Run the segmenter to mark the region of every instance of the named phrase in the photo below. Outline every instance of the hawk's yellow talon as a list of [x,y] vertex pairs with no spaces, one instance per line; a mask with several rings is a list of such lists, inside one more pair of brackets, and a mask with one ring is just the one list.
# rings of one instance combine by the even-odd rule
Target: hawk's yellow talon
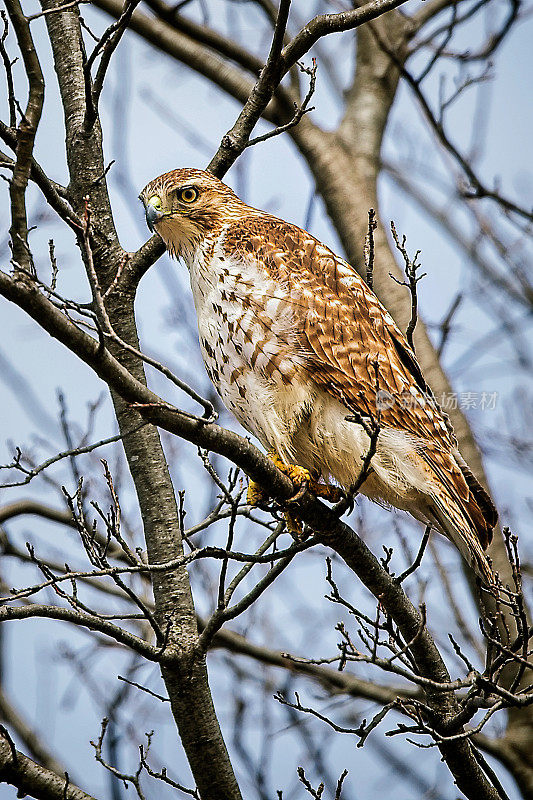
[[312,481],[312,477],[310,472],[306,469],[297,465],[288,465],[286,469],[286,473],[296,486],[301,486],[305,482],[311,485]]
[[307,469],[295,464],[285,464],[274,450],[267,453],[267,454],[279,470],[288,477],[299,487],[305,482],[312,483],[312,475]]
[[[267,455],[283,474],[290,478],[298,489],[306,484],[312,493],[333,503],[338,502],[342,496],[342,491],[337,487],[318,482],[316,473],[314,474],[305,468],[295,464],[285,464],[275,451],[270,451]],[[260,484],[250,479],[247,492],[247,503],[252,506],[261,506],[267,499],[267,494]],[[301,532],[301,523],[295,517],[292,522],[287,518],[288,530]]]
[[[268,497],[259,483],[250,479],[248,484],[247,495],[247,504],[255,507],[260,506],[266,502]],[[295,540],[301,540],[303,532],[303,526],[301,520],[293,513],[289,511],[285,511],[284,515],[286,523],[287,530]]]
[[298,465],[284,463],[275,452],[271,451],[267,455],[279,469],[291,479],[296,486],[300,487],[303,483],[307,482],[309,490],[317,497],[324,498],[330,502],[335,503],[339,501],[343,495],[342,490],[338,487],[317,481],[318,473],[313,474],[308,470]]

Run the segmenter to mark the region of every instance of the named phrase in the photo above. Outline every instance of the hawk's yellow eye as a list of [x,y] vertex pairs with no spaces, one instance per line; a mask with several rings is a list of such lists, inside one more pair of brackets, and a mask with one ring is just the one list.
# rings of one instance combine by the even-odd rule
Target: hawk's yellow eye
[[193,203],[197,199],[199,194],[197,189],[193,187],[188,187],[178,192],[178,199],[183,202],[188,204]]
[[157,195],[153,195],[148,201],[148,205],[150,205],[157,210],[160,210],[162,206],[162,202],[160,197]]

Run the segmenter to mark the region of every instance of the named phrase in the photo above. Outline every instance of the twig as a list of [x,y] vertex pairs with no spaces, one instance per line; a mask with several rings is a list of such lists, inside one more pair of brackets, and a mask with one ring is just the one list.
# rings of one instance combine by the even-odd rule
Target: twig
[[32,603],[21,606],[12,607],[4,606],[0,608],[0,620],[5,622],[16,620],[23,620],[37,618],[45,618],[68,622],[87,629],[99,632],[138,653],[151,661],[159,661],[158,650],[143,639],[118,626],[96,614],[91,614],[64,607]]
[[270,50],[266,63],[234,125],[222,139],[220,147],[208,166],[208,170],[219,176],[223,175],[245,148],[251,133],[256,124],[281,81],[283,74],[283,68],[281,54],[291,4],[291,0],[280,0],[279,9],[274,29]]
[[62,5],[53,8],[47,9],[29,16],[26,19],[28,23],[31,22],[48,14],[60,12],[67,10],[71,8],[76,7],[82,4],[91,2],[91,0],[72,0],[72,1]]
[[293,703],[285,698],[279,691],[274,697],[280,704],[288,706],[298,711],[312,715],[329,725],[334,730],[339,733],[358,734],[360,728],[349,728],[339,725],[324,715],[312,708],[303,706],[300,701],[299,694],[295,692],[296,703]]
[[337,784],[334,800],[340,800],[344,781],[348,774],[348,770],[346,768],[339,777]]
[[6,7],[11,20],[23,61],[29,85],[28,101],[17,131],[16,158],[12,178],[9,185],[11,208],[11,219],[10,236],[14,265],[25,267],[35,274],[33,260],[28,243],[28,228],[25,196],[31,168],[34,142],[41,116],[44,99],[44,80],[39,61],[27,21],[23,13],[19,0],[6,0]]
[[[30,161],[30,177],[40,189],[51,208],[68,224],[71,229],[77,233],[82,229],[81,220],[73,211],[66,199],[66,191],[64,187],[49,178],[32,154]],[[14,151],[16,151],[17,143],[17,133],[0,120],[0,138]],[[12,158],[5,165],[14,171],[16,163]]]
[[[244,565],[232,580],[226,590],[224,597],[224,606],[228,605],[237,587],[251,570],[253,567],[253,563],[251,562]],[[273,545],[275,545],[285,526],[284,522],[280,522],[274,530],[260,546],[256,551],[254,555],[260,555],[264,553]]]
[[185,3],[181,3],[169,5],[161,0],[149,0],[148,4],[151,9],[160,19],[164,20],[174,28],[200,44],[208,47],[257,76],[259,75],[264,65],[263,60],[254,55],[243,46],[237,42],[236,38],[227,38],[212,28],[208,27],[207,23],[201,24],[179,13]]
[[37,466],[28,469],[21,464],[23,457],[21,449],[16,447],[16,452],[12,462],[8,464],[0,465],[0,470],[5,469],[15,469],[24,473],[27,476],[21,481],[0,484],[0,488],[7,488],[17,486],[22,486],[28,484],[31,480],[49,467],[63,459],[92,452],[99,448],[119,441],[136,432],[146,425],[147,423],[143,421],[132,430],[123,435],[119,434],[99,441],[89,445],[79,447],[75,447],[61,452],[48,459]]
[[373,277],[375,250],[374,245],[374,232],[377,227],[377,223],[375,211],[372,207],[368,211],[368,228],[364,246],[364,258],[366,270],[366,282],[370,289],[373,289]]
[[264,134],[247,141],[244,147],[248,148],[285,132],[297,125],[305,114],[314,110],[314,107],[308,107],[310,101],[315,91],[317,66],[316,58],[312,58],[312,67],[308,68],[298,62],[298,66],[302,72],[310,76],[310,80],[309,89],[302,103],[294,102],[294,115],[290,121],[273,129]]
[[18,754],[14,743],[12,738],[7,729],[4,725],[0,725],[0,734],[6,739],[8,743],[10,748],[12,761],[13,765],[17,765],[18,761]]
[[405,247],[406,241],[406,236],[404,235],[400,243],[393,220],[390,222],[391,230],[394,240],[396,246],[402,255],[405,263],[405,272],[408,282],[400,281],[389,272],[390,276],[397,283],[408,287],[411,295],[411,318],[406,331],[406,337],[411,349],[415,352],[413,337],[417,322],[418,316],[417,283],[427,275],[424,273],[418,276],[417,273],[421,266],[417,261],[421,251],[416,251],[413,261],[410,258]]
[[57,260],[55,254],[55,247],[53,239],[49,239],[49,254],[52,272],[51,273],[51,278],[50,287],[52,292],[55,291],[57,283],[58,269]]
[[[433,55],[424,69],[417,79],[419,83],[425,79],[439,59],[449,43],[454,33],[456,24],[458,9],[457,4],[452,5],[452,11],[449,22],[448,22],[443,40],[435,50]],[[433,34],[432,41],[435,39],[435,34]]]
[[141,762],[135,773],[128,774],[120,771],[115,767],[104,760],[102,753],[102,748],[105,736],[110,721],[107,717],[102,720],[101,727],[101,731],[97,742],[90,741],[91,746],[95,749],[95,759],[107,770],[122,782],[126,789],[130,783],[135,789],[140,800],[146,800],[140,784],[140,776],[144,765]]
[[448,136],[442,124],[435,116],[418,82],[406,68],[393,50],[383,39],[379,34],[375,26],[369,26],[379,45],[392,61],[414,93],[422,109],[424,115],[434,132],[439,142],[452,156],[466,176],[473,189],[463,191],[463,197],[471,199],[489,198],[496,202],[507,211],[515,214],[531,222],[533,221],[533,211],[519,206],[497,191],[488,189],[486,185],[481,181],[466,157],[457,149]]
[[[279,575],[285,570],[292,560],[296,552],[292,552],[292,547],[286,550],[264,556],[254,556],[254,558],[276,560],[276,562],[245,596],[231,607],[218,607],[207,622],[199,638],[199,645],[205,652],[209,647],[213,637],[226,621],[233,619],[241,614],[251,606],[270,586]],[[317,543],[313,536],[296,544],[298,551],[312,547]]]
[[3,62],[6,77],[8,101],[10,126],[13,130],[16,126],[16,103],[12,70],[12,67],[15,62],[10,59],[5,46],[5,42],[7,38],[9,29],[7,17],[3,8],[0,13],[4,28],[0,40],[0,54]]
[[84,229],[82,233],[82,240],[85,252],[89,278],[99,315],[102,336],[109,338],[121,347],[139,358],[162,373],[168,379],[204,408],[204,416],[202,420],[207,424],[216,420],[218,415],[215,411],[212,402],[202,397],[183,381],[176,376],[170,369],[156,360],[148,356],[119,337],[114,330],[105,306],[104,297],[101,290],[94,266],[90,237],[90,210],[87,201],[86,206],[86,217]]
[[[90,130],[96,121],[98,105],[106,74],[111,58],[119,43],[127,27],[133,13],[140,0],[125,0],[122,12],[119,18],[108,27],[90,55],[84,67],[84,72],[86,88],[86,109],[84,123],[85,130]],[[91,67],[100,53],[101,57],[93,85],[91,87]]]
[[164,703],[170,702],[169,698],[158,694],[146,687],[120,675],[117,675],[118,680],[122,681],[141,690],[146,693],[154,697]]
[[63,792],[63,800],[67,800],[68,796],[68,790],[70,785],[70,781],[69,774],[66,770],[64,773],[65,778],[65,782]]
[[440,328],[440,341],[437,348],[438,357],[441,358],[446,344],[450,335],[451,329],[451,325],[453,318],[458,310],[464,296],[459,292],[454,299],[439,326]]
[[345,417],[346,421],[352,422],[361,425],[369,438],[369,446],[364,456],[361,456],[362,462],[361,469],[355,481],[350,487],[345,498],[341,499],[334,507],[334,511],[339,517],[349,508],[351,503],[372,470],[371,463],[373,458],[376,453],[379,436],[381,429],[381,408],[379,402],[380,393],[379,386],[379,366],[377,360],[373,362],[375,377],[376,418],[367,418],[354,408],[351,409],[351,414]]
[[444,121],[444,115],[447,110],[467,88],[489,80],[493,77],[491,73],[492,65],[490,62],[479,76],[467,76],[462,82],[457,84],[455,89],[448,98],[441,97],[439,104],[438,121],[441,126]]
[[323,782],[320,783],[316,790],[312,786],[307,778],[303,767],[298,767],[297,771],[298,777],[307,792],[315,800],[321,800],[323,793],[325,787]]
[[89,577],[93,578],[126,574],[163,572],[187,565],[199,559],[210,558],[224,560],[228,559],[246,563],[267,564],[274,560],[281,562],[292,559],[296,554],[315,545],[316,541],[312,537],[303,542],[298,542],[285,549],[269,554],[248,554],[237,551],[231,551],[211,546],[204,547],[165,562],[151,563],[123,566],[111,566],[89,571],[68,571],[62,575],[52,577],[40,584],[18,590],[12,589],[10,598],[3,598],[12,601],[30,596],[46,588],[60,583]]
[[427,525],[423,537],[416,557],[412,564],[403,572],[397,577],[394,579],[400,584],[420,566],[426,547],[428,543],[431,531],[431,525]]
[[147,735],[148,742],[145,750],[142,744],[139,748],[140,758],[140,764],[152,778],[156,779],[172,787],[189,796],[192,796],[196,800],[200,800],[200,796],[197,789],[192,789],[188,788],[168,777],[166,767],[162,767],[161,772],[156,772],[151,768],[146,759],[151,743],[151,739],[153,735],[153,731]]
[[394,709],[399,705],[396,701],[386,704],[372,719],[367,726],[365,718],[360,727],[356,732],[360,738],[357,744],[358,748],[363,747],[369,734],[374,730],[385,717],[390,710]]

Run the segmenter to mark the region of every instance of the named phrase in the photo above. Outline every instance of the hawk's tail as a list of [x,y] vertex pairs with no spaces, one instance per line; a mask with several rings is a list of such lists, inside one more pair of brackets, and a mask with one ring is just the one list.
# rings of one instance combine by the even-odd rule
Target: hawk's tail
[[491,541],[493,529],[497,521],[497,512],[489,496],[475,478],[458,452],[451,455],[440,452],[436,458],[434,453],[426,453],[424,458],[439,481],[431,493],[432,503],[431,511],[439,529],[454,543],[466,560],[487,586],[493,585],[495,581],[493,573],[484,551]]

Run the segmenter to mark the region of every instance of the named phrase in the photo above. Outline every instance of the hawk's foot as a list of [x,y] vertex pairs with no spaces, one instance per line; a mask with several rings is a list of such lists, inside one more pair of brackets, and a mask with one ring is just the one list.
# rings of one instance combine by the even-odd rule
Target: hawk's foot
[[[309,489],[316,497],[325,499],[330,502],[335,503],[339,501],[343,495],[342,491],[339,487],[319,482],[319,474],[315,471],[310,471],[296,464],[285,464],[275,452],[269,452],[268,456],[281,471],[290,478],[300,491],[303,487]],[[300,494],[298,491],[296,497]]]
[[[281,472],[291,479],[297,488],[296,495],[288,502],[298,500],[301,494],[308,488],[316,497],[325,499],[332,503],[338,502],[343,496],[342,490],[338,487],[319,482],[318,472],[308,470],[296,464],[285,464],[275,451],[270,451],[267,455]],[[263,507],[268,501],[268,494],[260,484],[250,479],[248,484],[247,495],[247,503],[252,506]],[[302,528],[301,522],[294,514],[287,512],[286,517],[288,530],[292,533],[301,536]]]
[[305,483],[309,485],[313,482],[313,477],[310,471],[296,464],[287,464],[281,460],[281,459],[275,451],[270,451],[266,454],[270,459],[281,472],[291,479],[294,484],[299,488]]

